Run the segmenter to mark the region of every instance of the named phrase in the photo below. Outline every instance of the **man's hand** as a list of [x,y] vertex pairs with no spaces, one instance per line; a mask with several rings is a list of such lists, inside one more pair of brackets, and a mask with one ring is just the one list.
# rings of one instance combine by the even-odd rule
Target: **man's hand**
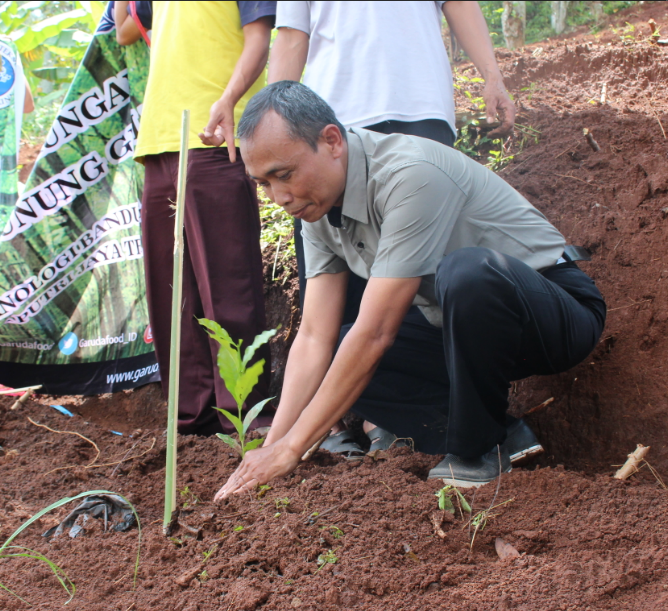
[[486,81],[482,96],[485,102],[487,122],[492,123],[496,121],[497,117],[497,112],[501,121],[501,125],[489,133],[488,137],[493,138],[511,135],[513,129],[516,113],[516,108],[509,96],[502,81],[496,80]]
[[236,151],[234,133],[234,108],[236,104],[258,78],[264,69],[268,58],[270,37],[272,26],[272,19],[268,17],[263,17],[243,26],[244,42],[244,48],[236,64],[232,75],[220,99],[212,105],[209,122],[199,136],[204,145],[219,146],[227,142],[230,161],[236,162]]
[[201,141],[206,145],[218,147],[227,142],[231,162],[236,162],[236,152],[234,132],[235,127],[234,118],[234,103],[223,96],[223,97],[213,104],[210,110],[210,116],[209,121],[203,132],[199,134]]
[[477,2],[459,1],[451,0],[443,4],[442,10],[452,31],[466,53],[471,59],[485,81],[485,87],[483,91],[483,98],[485,102],[488,123],[496,121],[497,112],[500,117],[502,124],[487,135],[492,138],[509,135],[513,128],[516,111],[514,105],[505,89],[502,76],[497,64],[487,25],[481,9]]
[[254,450],[248,452],[240,465],[214,497],[214,501],[217,502],[225,498],[230,494],[237,494],[248,490],[252,490],[255,486],[265,484],[274,478],[283,476],[293,471],[300,460],[301,454],[291,449],[284,438],[271,445]]

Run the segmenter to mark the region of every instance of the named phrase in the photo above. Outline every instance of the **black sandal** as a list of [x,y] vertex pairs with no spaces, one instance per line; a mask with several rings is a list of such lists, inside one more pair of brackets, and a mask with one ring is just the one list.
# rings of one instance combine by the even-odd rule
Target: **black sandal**
[[350,430],[345,430],[338,433],[332,434],[322,443],[320,447],[332,453],[341,454],[346,460],[353,461],[362,460],[366,454],[354,440],[354,436]]
[[388,431],[381,428],[382,427],[377,427],[368,432],[367,435],[371,441],[371,446],[368,453],[370,455],[380,450],[386,451],[393,447],[405,447],[407,444],[405,440],[396,438],[397,436]]

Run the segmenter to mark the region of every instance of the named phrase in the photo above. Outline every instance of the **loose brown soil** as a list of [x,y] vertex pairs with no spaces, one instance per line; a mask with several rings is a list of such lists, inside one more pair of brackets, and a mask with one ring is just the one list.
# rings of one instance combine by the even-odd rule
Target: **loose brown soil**
[[[503,476],[494,504],[500,503],[470,549],[471,533],[459,515],[443,520],[444,540],[437,535],[431,517],[441,518],[434,494],[440,485],[425,476],[438,459],[401,449],[354,467],[322,451],[262,495],[248,494],[214,506],[210,499],[238,462],[216,438],[179,438],[179,490],[190,490],[179,498],[182,524],[169,540],[161,534],[164,467],[164,403],[155,384],[132,392],[90,398],[40,397],[16,411],[8,410],[14,399],[0,397],[0,542],[37,510],[60,498],[90,489],[107,489],[126,495],[135,503],[143,524],[142,556],[136,588],[131,586],[138,531],[105,533],[97,522],[81,537],[48,542],[39,535],[65,516],[70,508],[61,508],[20,535],[16,543],[42,551],[65,570],[78,587],[71,610],[337,609],[600,610],[658,611],[668,608],[666,492],[646,467],[627,483],[610,478],[637,442],[652,446],[648,459],[660,474],[668,474],[668,391],[666,380],[668,301],[668,138],[668,108],[665,97],[668,50],[647,43],[649,15],[668,33],[668,6],[652,2],[615,17],[615,28],[634,22],[633,40],[605,28],[597,39],[588,34],[538,44],[516,53],[499,50],[500,63],[520,109],[519,123],[540,131],[538,142],[517,136],[509,151],[516,156],[501,174],[550,218],[572,243],[588,247],[593,261],[582,265],[606,295],[610,310],[604,337],[590,358],[569,373],[523,381],[513,386],[513,410],[520,414],[552,397],[550,405],[527,416],[548,451],[538,464]],[[68,599],[46,567],[29,559],[0,559],[0,580],[38,608],[51,611]],[[279,389],[286,352],[298,324],[295,275],[272,283],[270,270],[266,279],[270,323],[284,325],[273,349],[274,388]],[[467,495],[475,513],[493,504],[494,484]],[[499,537],[519,551],[517,559],[500,560],[494,546]],[[92,445],[78,436],[51,432],[30,423],[27,417],[58,431],[77,432],[99,445],[99,459]],[[29,608],[0,590],[0,610]],[[584,139],[582,128],[590,129],[602,150],[594,152]],[[76,417],[64,417],[48,404],[65,405]],[[319,555],[333,560],[319,568]],[[601,104],[602,84],[606,84],[606,102]]]

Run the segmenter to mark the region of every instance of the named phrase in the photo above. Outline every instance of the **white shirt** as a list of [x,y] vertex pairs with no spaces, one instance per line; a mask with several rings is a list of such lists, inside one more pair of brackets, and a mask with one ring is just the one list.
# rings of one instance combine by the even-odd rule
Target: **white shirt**
[[345,127],[366,127],[386,120],[417,121],[427,119],[441,119],[447,121],[456,135],[451,67],[441,36],[441,7],[443,2],[425,1],[278,1],[276,25],[300,30],[310,35],[309,48],[304,83],[329,103]]

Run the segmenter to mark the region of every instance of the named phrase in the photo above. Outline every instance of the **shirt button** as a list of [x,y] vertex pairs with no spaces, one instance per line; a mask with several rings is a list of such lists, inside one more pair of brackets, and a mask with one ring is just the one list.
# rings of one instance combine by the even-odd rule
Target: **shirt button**
[[364,247],[364,243],[360,241],[359,243],[358,241],[357,247],[361,249],[365,248]]

